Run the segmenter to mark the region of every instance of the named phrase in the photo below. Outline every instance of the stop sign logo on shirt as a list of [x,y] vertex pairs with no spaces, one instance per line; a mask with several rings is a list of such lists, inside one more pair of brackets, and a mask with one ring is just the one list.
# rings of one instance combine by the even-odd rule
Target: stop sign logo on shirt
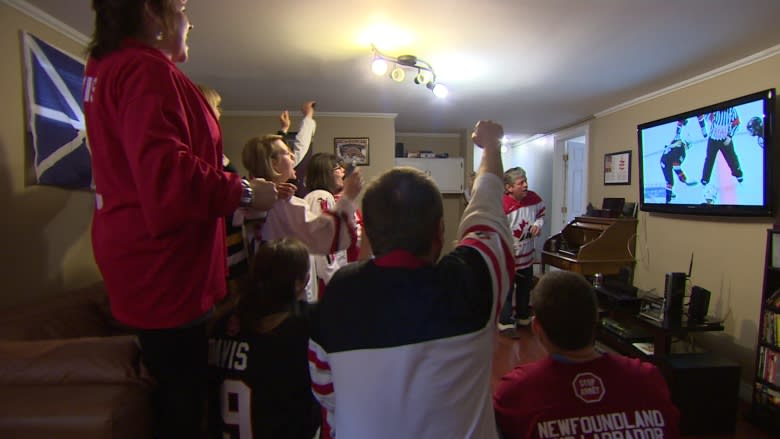
[[591,372],[586,372],[575,375],[572,384],[575,395],[581,400],[586,403],[593,403],[601,401],[606,391],[602,379]]

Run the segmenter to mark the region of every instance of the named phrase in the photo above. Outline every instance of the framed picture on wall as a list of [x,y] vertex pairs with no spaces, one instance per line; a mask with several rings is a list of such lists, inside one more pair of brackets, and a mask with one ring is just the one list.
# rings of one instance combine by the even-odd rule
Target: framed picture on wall
[[360,166],[369,165],[369,137],[338,137],[334,139],[334,153],[346,161],[352,161],[355,165]]
[[604,185],[627,185],[631,184],[631,150],[605,154],[604,161]]

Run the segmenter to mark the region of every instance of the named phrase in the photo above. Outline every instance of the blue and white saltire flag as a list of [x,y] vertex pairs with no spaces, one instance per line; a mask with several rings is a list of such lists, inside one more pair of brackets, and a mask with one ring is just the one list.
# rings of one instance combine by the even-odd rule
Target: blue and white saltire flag
[[49,45],[28,33],[22,33],[26,72],[26,91],[28,107],[28,129],[32,137],[35,172],[38,184],[53,185],[71,188],[89,188],[93,186],[91,167],[91,157],[87,142],[81,95],[84,67],[84,62],[65,53]]

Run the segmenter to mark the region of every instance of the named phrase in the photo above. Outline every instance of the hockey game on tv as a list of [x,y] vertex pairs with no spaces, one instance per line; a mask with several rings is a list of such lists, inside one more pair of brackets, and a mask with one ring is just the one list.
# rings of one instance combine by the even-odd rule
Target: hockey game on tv
[[774,89],[715,105],[707,108],[644,124],[638,126],[640,166],[640,202],[642,210],[664,212],[702,214],[766,214],[769,209],[767,163],[769,156],[766,143],[769,119],[768,114],[774,109]]

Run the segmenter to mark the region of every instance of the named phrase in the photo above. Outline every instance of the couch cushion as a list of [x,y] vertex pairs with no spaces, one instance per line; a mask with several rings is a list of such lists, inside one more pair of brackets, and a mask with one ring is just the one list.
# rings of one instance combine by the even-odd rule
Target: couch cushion
[[11,340],[28,340],[70,338],[125,334],[129,331],[113,319],[103,284],[97,283],[93,285],[31,303],[19,305],[0,311],[0,339]]
[[0,341],[0,384],[66,384],[133,383],[149,385],[151,381],[142,365],[140,351],[135,336],[115,336],[52,340],[26,341]]
[[3,396],[0,400],[0,437],[77,439],[104,438],[151,438],[151,408],[147,390],[139,385],[75,385],[47,386],[5,385],[0,387],[0,392]]

